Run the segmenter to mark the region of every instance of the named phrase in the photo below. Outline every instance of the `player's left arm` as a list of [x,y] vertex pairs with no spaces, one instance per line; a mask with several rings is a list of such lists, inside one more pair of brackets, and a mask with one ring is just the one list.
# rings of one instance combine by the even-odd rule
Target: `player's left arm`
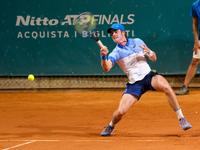
[[151,50],[144,44],[143,46],[139,45],[139,48],[140,46],[143,50],[144,55],[148,57],[150,61],[151,60],[152,61],[156,61],[157,59],[156,53]]

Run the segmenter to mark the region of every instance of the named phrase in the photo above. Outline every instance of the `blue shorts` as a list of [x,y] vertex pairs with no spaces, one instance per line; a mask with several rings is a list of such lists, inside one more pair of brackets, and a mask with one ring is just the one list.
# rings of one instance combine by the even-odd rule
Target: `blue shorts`
[[158,74],[156,71],[150,71],[142,80],[138,81],[137,81],[133,84],[128,83],[126,84],[126,88],[123,94],[130,94],[135,95],[138,97],[138,101],[142,95],[143,94],[147,91],[150,90],[155,91],[155,90],[151,85],[151,81],[152,77]]

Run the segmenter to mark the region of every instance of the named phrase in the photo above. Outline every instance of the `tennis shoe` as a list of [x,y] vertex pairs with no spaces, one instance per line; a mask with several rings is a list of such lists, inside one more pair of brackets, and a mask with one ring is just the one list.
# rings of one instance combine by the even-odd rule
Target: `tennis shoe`
[[174,94],[179,95],[184,95],[189,94],[189,88],[184,85],[180,87],[179,91],[178,91]]
[[113,127],[109,125],[106,127],[104,127],[106,128],[102,131],[101,136],[110,136],[110,134],[114,131],[114,127]]
[[182,130],[187,130],[191,128],[192,127],[187,121],[184,117],[183,117],[179,119],[180,126],[184,129]]

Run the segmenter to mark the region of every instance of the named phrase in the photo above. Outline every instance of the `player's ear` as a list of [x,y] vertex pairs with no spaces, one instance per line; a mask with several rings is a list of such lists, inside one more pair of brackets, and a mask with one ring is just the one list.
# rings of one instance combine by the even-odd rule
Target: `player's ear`
[[125,32],[121,30],[122,31],[122,35],[126,36],[125,35]]

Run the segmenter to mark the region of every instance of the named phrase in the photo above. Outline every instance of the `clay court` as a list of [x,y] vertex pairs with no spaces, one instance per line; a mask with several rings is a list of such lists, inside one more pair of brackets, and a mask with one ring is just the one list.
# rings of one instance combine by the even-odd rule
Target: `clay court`
[[200,150],[200,109],[199,90],[191,90],[191,95],[179,96],[178,99],[184,115],[191,124],[192,128],[186,131],[182,130],[175,114],[168,104],[164,94],[159,92],[155,92],[149,91],[143,95],[141,99],[135,104],[118,124],[110,137],[101,137],[100,133],[110,121],[112,113],[117,107],[123,90],[107,91],[66,91],[30,91],[0,92],[0,123],[0,150],[38,150],[64,150],[68,149],[73,150],[103,150],[101,149],[112,150],[114,149],[119,150],[153,150],[157,149],[168,150]]

